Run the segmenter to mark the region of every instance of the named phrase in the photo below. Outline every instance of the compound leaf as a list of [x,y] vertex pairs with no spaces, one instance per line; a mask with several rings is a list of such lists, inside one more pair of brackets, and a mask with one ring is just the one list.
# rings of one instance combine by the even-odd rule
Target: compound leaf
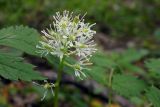
[[126,97],[135,96],[139,95],[146,87],[145,83],[141,80],[140,80],[133,76],[129,75],[122,75],[118,74],[113,76],[113,81],[112,86],[113,90],[114,90],[120,94]]
[[12,47],[20,50],[32,55],[37,55],[36,50],[36,46],[39,40],[40,40],[40,36],[39,36],[40,34],[35,30],[34,29],[22,26],[14,26],[16,27],[11,27],[5,28],[0,30],[0,45],[2,45]]
[[34,66],[30,64],[24,62],[23,59],[23,58],[11,55],[12,54],[0,53],[0,76],[1,76],[7,79],[14,80],[22,80],[26,81],[37,80],[44,80],[45,78],[41,76],[38,72],[34,71],[33,68]]
[[160,105],[160,90],[159,89],[155,87],[151,87],[146,94],[147,97],[154,106],[155,107],[159,107]]
[[160,75],[160,59],[152,59],[148,60],[145,64],[146,66],[149,70],[149,71]]

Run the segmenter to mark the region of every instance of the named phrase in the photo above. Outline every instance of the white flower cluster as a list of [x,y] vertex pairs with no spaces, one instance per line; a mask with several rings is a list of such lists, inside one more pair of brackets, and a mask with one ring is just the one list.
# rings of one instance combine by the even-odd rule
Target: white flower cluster
[[57,12],[55,16],[53,16],[54,20],[52,25],[51,23],[49,30],[48,27],[46,30],[42,30],[43,35],[44,33],[43,40],[39,42],[39,43],[36,47],[38,48],[38,52],[45,56],[48,54],[54,55],[60,58],[61,59],[65,56],[77,56],[75,57],[79,60],[78,61],[75,65],[72,65],[75,71],[75,75],[81,78],[80,76],[82,75],[85,76],[85,74],[81,71],[85,68],[83,68],[84,65],[88,65],[91,63],[88,63],[89,60],[92,55],[96,50],[95,46],[96,46],[93,39],[94,34],[96,34],[96,31],[92,30],[91,27],[96,24],[94,24],[84,23],[84,18],[83,20],[84,15],[81,19],[80,16],[81,15],[75,16],[74,17],[72,12],[71,14],[69,11],[63,11],[63,13]]

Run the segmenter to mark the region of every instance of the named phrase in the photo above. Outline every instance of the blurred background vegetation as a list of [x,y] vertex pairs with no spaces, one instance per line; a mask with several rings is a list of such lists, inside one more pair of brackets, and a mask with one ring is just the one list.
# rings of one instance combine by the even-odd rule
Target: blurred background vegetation
[[63,0],[37,0],[39,1],[33,0],[1,0],[0,3],[0,23],[1,27],[18,24],[23,24],[33,26],[37,28],[43,28],[43,26],[48,24],[51,21],[47,19],[49,18],[52,19],[52,16],[55,12],[60,11],[67,10],[83,14],[87,12],[87,16],[88,20],[92,21],[97,23],[98,30],[102,32],[106,33],[112,36],[119,37],[146,37],[155,35],[160,29],[160,20],[160,16],[159,12],[160,2],[159,0],[69,0],[71,1]]
[[[95,38],[102,50],[113,53],[112,57],[106,57],[104,56],[99,59],[93,58],[93,60],[99,61],[96,65],[104,67],[105,63],[108,66],[112,66],[111,60],[117,61],[117,62],[122,68],[126,70],[143,72],[137,65],[143,68],[142,61],[145,57],[154,57],[156,58],[160,56],[160,17],[160,0],[0,0],[0,28],[16,25],[24,25],[38,29],[38,31],[42,30],[50,24],[52,20],[52,15],[56,13],[54,12],[66,10],[72,11],[78,14],[81,13],[83,16],[87,11],[86,20],[92,23],[96,23],[96,28],[97,34]],[[100,87],[92,92],[85,88],[87,83],[82,83],[82,86],[77,86],[82,88],[85,92],[85,94],[82,99],[81,92],[78,88],[76,91],[73,87],[66,87],[61,90],[61,96],[63,107],[71,107],[69,106],[78,107],[107,107],[102,104],[103,100],[106,102],[105,93],[103,93],[104,87],[100,86],[106,82],[102,80],[103,72],[100,76],[98,73],[90,76],[95,77],[100,84],[92,83],[94,81],[90,81],[92,84],[90,88],[95,87]],[[18,96],[14,102],[21,102],[21,106],[15,105],[14,107],[40,107],[39,104],[42,107],[50,107],[52,104],[49,103],[53,100],[49,97],[46,103],[41,102],[35,103],[33,98],[32,102],[27,100],[30,95],[27,96],[25,100],[21,101],[21,99],[25,93],[29,92],[31,93],[35,90],[39,93],[43,95],[43,91],[31,86],[28,88],[25,87],[26,85],[22,83],[16,83],[4,87],[2,91],[4,97],[0,97],[0,107],[13,107],[7,102],[13,102],[8,99],[7,92],[13,97],[18,91],[22,96]],[[119,102],[124,103],[125,107],[136,107],[131,104],[142,105],[143,101],[139,97],[130,98],[130,102],[128,105],[128,100],[121,98],[117,97]],[[138,53],[134,51],[130,50],[121,53],[120,55],[113,51],[117,50],[121,52],[121,51],[129,48],[144,49],[148,50]],[[44,61],[37,61],[37,59],[33,61],[31,56],[23,55],[28,57],[29,61],[34,62],[38,62],[39,66],[46,66],[45,69],[50,69],[45,63]],[[120,104],[115,103],[111,107],[121,107]],[[105,68],[96,68],[95,66],[95,71],[103,70]],[[132,65],[134,60],[137,63],[134,63],[136,66]],[[103,58],[110,59],[104,61]],[[32,106],[29,106],[28,102],[31,103]],[[31,95],[32,98],[38,97]],[[153,81],[157,80],[156,76]],[[99,65],[102,61],[103,65]],[[44,68],[40,67],[40,69],[44,70]],[[144,107],[142,106],[135,106],[138,107]],[[136,56],[131,56],[134,54]],[[74,84],[69,82],[69,84]],[[0,83],[0,88],[2,85]],[[137,75],[136,73],[133,75]],[[64,104],[67,103],[67,105]]]

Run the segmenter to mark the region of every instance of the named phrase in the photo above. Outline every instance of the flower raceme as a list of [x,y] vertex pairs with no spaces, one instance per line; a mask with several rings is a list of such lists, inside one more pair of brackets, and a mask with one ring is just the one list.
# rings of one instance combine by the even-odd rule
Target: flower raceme
[[97,49],[95,48],[96,44],[94,42],[93,37],[95,33],[97,32],[91,29],[95,24],[93,24],[85,23],[83,17],[84,19],[84,15],[81,19],[80,16],[81,15],[73,16],[73,12],[70,13],[69,11],[63,11],[63,13],[57,12],[55,16],[53,16],[54,19],[53,24],[50,24],[50,28],[45,29],[47,30],[42,30],[42,32],[44,35],[38,45],[36,46],[38,50],[37,52],[41,54],[41,56],[45,56],[49,54],[59,57],[61,61],[61,59],[66,56],[68,57],[73,56],[77,58],[78,62],[70,67],[72,67],[75,71],[75,75],[82,79],[81,76],[81,75],[85,77],[85,74],[81,71],[84,69],[86,69],[82,66],[90,64],[89,61],[90,58],[94,52],[96,52]]

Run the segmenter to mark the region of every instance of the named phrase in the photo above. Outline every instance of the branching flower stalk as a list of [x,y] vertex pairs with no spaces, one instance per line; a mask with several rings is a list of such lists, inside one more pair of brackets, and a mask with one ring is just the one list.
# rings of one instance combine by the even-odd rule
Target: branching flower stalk
[[[43,34],[42,39],[36,47],[38,50],[36,51],[42,55],[40,56],[46,56],[50,54],[51,55],[57,56],[60,60],[59,70],[58,73],[57,80],[55,84],[55,98],[54,107],[58,107],[58,103],[59,83],[60,83],[62,76],[61,78],[64,64],[65,65],[71,67],[75,72],[75,76],[80,78],[82,81],[86,76],[84,70],[89,68],[86,68],[87,65],[91,65],[92,63],[89,62],[90,58],[91,58],[93,53],[96,52],[97,49],[95,47],[96,45],[93,39],[93,37],[96,33],[97,32],[91,29],[95,24],[85,23],[83,18],[84,18],[85,15],[81,17],[79,16],[81,15],[74,16],[72,11],[71,13],[68,11],[63,11],[63,13],[57,12],[56,15],[53,16],[54,19],[53,24],[50,24],[50,27],[42,31]],[[67,57],[74,57],[77,61],[77,62],[73,64],[69,64],[71,63],[65,61],[66,56]]]
[[53,89],[54,86],[55,88],[55,84],[51,83],[50,83],[46,80],[44,80],[44,84],[43,85],[35,82],[32,83],[35,85],[40,86],[44,88],[45,90],[43,97],[41,99],[42,102],[45,98],[49,90],[51,90],[52,95],[54,96],[55,95]]

